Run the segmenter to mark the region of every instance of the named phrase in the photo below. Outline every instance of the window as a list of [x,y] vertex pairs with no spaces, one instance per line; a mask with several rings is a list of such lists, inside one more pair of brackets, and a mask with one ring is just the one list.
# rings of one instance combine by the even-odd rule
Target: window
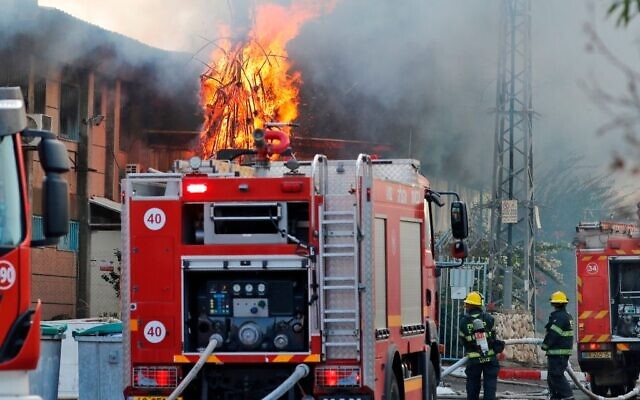
[[94,96],[94,109],[93,114],[96,115],[101,115],[103,114],[102,109],[102,92],[103,94],[102,88],[103,88],[102,84],[97,84],[95,85]]
[[35,113],[46,114],[45,110],[46,108],[46,80],[43,78],[39,78],[35,81],[34,88],[34,105],[33,112]]
[[44,240],[44,227],[43,220],[42,216],[33,215],[32,218],[32,240]]
[[23,205],[21,197],[20,178],[20,172],[16,158],[15,136],[0,136],[0,254],[4,250],[17,246],[24,237],[23,220]]
[[[60,237],[56,249],[61,250],[77,252],[79,248],[79,225],[77,221],[70,221],[69,224],[68,234],[62,237]],[[32,240],[45,240],[44,231],[44,220],[42,216],[34,215],[32,217]]]
[[76,221],[70,221],[69,224],[68,234],[60,238],[57,246],[58,250],[63,250],[77,252],[79,248],[79,223]]
[[62,83],[61,88],[60,115],[60,136],[72,140],[79,141],[79,104],[80,94],[78,86]]

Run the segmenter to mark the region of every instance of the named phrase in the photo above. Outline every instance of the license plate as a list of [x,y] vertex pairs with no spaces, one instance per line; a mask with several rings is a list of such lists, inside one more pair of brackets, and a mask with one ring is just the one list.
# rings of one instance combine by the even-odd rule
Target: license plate
[[[135,396],[131,399],[136,400],[165,400],[169,397],[167,396]],[[177,400],[183,400],[183,398],[182,397],[178,397]]]
[[611,358],[612,356],[611,352],[605,351],[597,351],[593,352],[583,352],[582,354],[582,358],[596,359],[607,358]]

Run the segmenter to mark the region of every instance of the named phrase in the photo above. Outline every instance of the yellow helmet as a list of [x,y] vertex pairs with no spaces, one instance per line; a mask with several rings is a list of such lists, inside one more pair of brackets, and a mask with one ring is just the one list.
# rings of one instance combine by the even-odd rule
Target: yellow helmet
[[479,306],[483,306],[483,299],[481,294],[475,291],[471,291],[467,296],[464,301],[464,304]]
[[557,291],[552,294],[550,298],[550,302],[553,304],[565,304],[569,302],[567,297],[565,293],[561,291]]

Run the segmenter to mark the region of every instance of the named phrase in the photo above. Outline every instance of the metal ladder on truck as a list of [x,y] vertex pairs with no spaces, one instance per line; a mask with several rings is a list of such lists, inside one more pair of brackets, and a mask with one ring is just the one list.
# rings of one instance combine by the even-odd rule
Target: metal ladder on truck
[[316,193],[322,195],[324,202],[319,207],[319,241],[320,253],[318,259],[320,290],[320,327],[322,334],[322,353],[324,359],[353,359],[360,360],[360,331],[359,270],[358,265],[359,253],[356,195],[346,190],[342,193],[336,193],[329,184],[329,179],[349,179],[344,175],[329,177],[328,162],[325,156],[315,156],[312,171]]

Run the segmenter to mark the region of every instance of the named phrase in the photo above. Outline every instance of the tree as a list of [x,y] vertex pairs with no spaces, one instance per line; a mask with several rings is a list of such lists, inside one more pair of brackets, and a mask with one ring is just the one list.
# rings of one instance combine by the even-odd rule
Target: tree
[[640,0],[615,0],[610,6],[608,10],[608,15],[616,15],[617,13],[616,24],[618,26],[622,25],[626,27],[633,18],[640,13]]
[[[614,93],[608,89],[603,87],[597,82],[591,82],[584,85],[587,91],[591,93],[592,97],[601,110],[609,116],[609,120],[598,129],[598,134],[604,134],[613,131],[621,131],[628,145],[627,154],[615,154],[611,167],[615,170],[625,170],[634,175],[640,175],[640,139],[637,134],[637,129],[640,122],[640,94],[638,90],[640,83],[640,71],[622,60],[610,49],[598,34],[594,26],[590,24],[585,24],[585,31],[589,39],[589,49],[603,56],[626,80],[626,90],[622,93]],[[607,16],[616,16],[616,25],[626,27],[634,17],[640,13],[640,0],[614,0],[607,10]]]
[[116,293],[117,298],[120,298],[120,286],[121,268],[121,264],[122,254],[120,249],[114,249],[114,254],[117,260],[117,264],[113,270],[108,272],[101,275],[101,278],[112,286]]

